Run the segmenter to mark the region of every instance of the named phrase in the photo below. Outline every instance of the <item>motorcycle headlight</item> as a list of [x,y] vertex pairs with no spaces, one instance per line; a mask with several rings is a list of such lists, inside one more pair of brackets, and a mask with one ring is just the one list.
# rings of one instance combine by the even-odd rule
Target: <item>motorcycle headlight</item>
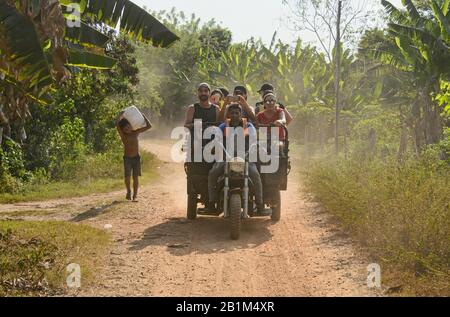
[[235,173],[244,174],[245,170],[245,160],[241,158],[237,157],[235,158],[233,158],[229,163],[229,167],[231,172]]

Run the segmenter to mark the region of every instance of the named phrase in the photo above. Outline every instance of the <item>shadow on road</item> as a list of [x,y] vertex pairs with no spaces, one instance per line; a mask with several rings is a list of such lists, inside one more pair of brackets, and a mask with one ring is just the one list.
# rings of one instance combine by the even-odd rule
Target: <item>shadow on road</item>
[[69,221],[74,222],[80,222],[97,217],[108,212],[110,208],[119,204],[121,203],[117,201],[113,201],[115,202],[98,207],[93,207],[88,210],[77,215]]
[[153,246],[167,246],[167,250],[174,255],[181,256],[187,255],[193,253],[202,254],[219,253],[232,251],[238,249],[252,249],[271,240],[272,234],[269,229],[273,222],[269,219],[249,219],[243,222],[241,232],[241,236],[240,240],[234,241],[230,239],[230,235],[228,221],[221,217],[200,217],[194,221],[189,221],[183,218],[171,218],[160,224],[149,228],[144,231],[142,238],[131,243],[129,251],[138,251]]

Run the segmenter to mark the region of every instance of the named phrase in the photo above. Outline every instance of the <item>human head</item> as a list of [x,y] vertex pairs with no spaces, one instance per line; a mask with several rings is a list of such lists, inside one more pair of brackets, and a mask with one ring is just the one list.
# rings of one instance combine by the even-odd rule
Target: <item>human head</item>
[[261,97],[264,97],[264,94],[268,91],[274,91],[274,86],[272,84],[266,83],[264,84],[263,84],[261,88],[258,92],[259,94],[260,92]]
[[234,89],[234,96],[239,96],[237,95],[243,96],[247,101],[247,90],[245,86],[239,85],[241,86],[236,86]]
[[222,91],[218,89],[216,89],[211,92],[211,94],[210,99],[211,103],[218,105],[219,105],[221,100],[223,100],[224,97]]
[[199,100],[203,102],[208,101],[210,96],[211,90],[210,85],[206,83],[201,83],[200,85],[199,83],[198,89],[197,91]]
[[265,109],[273,110],[276,106],[277,101],[276,98],[275,94],[273,92],[269,92],[264,95],[264,105]]
[[218,89],[222,92],[222,93],[225,99],[229,94],[229,90],[227,88],[223,87]]
[[132,132],[132,128],[131,125],[127,119],[124,118],[119,121],[118,125],[124,133],[130,133]]
[[240,105],[238,104],[233,104],[228,107],[228,109],[227,114],[229,119],[231,120],[231,124],[233,124],[237,125],[241,122],[242,118],[242,109]]

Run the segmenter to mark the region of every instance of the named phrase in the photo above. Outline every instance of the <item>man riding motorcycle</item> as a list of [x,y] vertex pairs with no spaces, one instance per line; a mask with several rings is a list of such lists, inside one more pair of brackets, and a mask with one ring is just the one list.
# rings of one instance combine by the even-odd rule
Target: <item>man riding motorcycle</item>
[[[219,127],[223,134],[223,140],[226,140],[229,132],[235,128],[241,127],[244,129],[245,143],[245,150],[248,151],[250,146],[250,140],[256,140],[256,130],[252,123],[250,123],[242,117],[242,107],[238,104],[233,104],[229,106],[227,111],[229,119]],[[217,194],[215,187],[219,178],[224,172],[225,162],[216,162],[209,173],[208,181],[209,203],[206,207],[206,212],[214,212],[216,208],[215,204],[217,201]],[[253,184],[258,214],[263,215],[265,212],[265,208],[263,198],[263,189],[260,175],[255,162],[249,162],[249,176]],[[235,143],[235,149],[238,147]]]

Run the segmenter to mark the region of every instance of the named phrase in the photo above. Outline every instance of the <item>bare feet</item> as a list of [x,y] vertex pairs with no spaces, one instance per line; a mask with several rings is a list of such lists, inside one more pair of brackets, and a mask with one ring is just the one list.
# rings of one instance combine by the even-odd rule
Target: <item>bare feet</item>
[[131,200],[131,192],[128,192],[126,195],[126,200],[132,201]]
[[139,202],[138,201],[138,200],[137,196],[134,196],[132,201],[135,203]]

